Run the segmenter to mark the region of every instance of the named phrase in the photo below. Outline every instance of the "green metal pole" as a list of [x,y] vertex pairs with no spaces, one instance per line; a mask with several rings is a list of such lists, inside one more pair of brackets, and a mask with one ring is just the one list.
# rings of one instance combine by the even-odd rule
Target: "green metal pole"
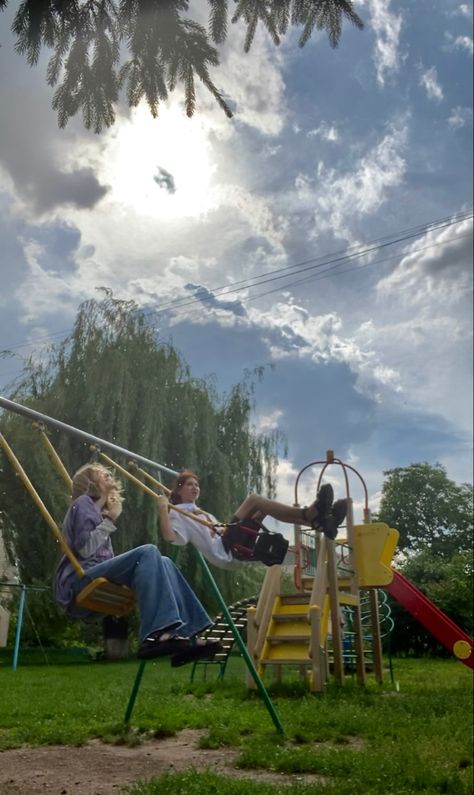
[[135,680],[129,700],[124,719],[124,723],[128,724],[130,720],[132,712],[138,692],[143,674],[146,663],[146,661],[142,660],[139,665]]
[[263,683],[256,669],[253,661],[239,632],[234,622],[230,612],[220,592],[209,568],[201,553],[197,551],[200,560],[210,585],[230,626],[236,642],[241,652],[248,669],[251,674],[269,712],[275,727],[278,733],[284,734],[284,730],[278,715]]

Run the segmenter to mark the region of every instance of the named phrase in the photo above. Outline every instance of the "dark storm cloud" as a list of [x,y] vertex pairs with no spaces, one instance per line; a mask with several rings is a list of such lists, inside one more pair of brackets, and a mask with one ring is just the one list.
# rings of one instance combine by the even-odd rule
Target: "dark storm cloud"
[[184,288],[192,293],[194,298],[203,303],[206,307],[228,311],[237,316],[241,317],[245,317],[247,314],[246,310],[238,300],[228,301],[222,300],[211,291],[204,287],[203,286],[191,283],[187,283]]
[[174,178],[172,174],[162,167],[158,167],[158,172],[153,178],[156,184],[161,188],[165,189],[168,193],[173,194],[176,192],[176,188]]
[[290,457],[298,464],[323,457],[327,449],[332,449],[339,458],[346,458],[350,447],[366,442],[375,428],[376,421],[375,404],[368,398],[360,394],[356,388],[356,377],[347,364],[339,363],[316,363],[308,359],[287,358],[276,363],[274,369],[268,372],[255,389],[260,413],[270,413],[276,409],[283,411],[278,423],[287,438]]
[[[0,51],[0,69],[2,76],[0,84],[0,103],[2,110],[0,117],[0,139],[2,144],[0,158],[0,163],[11,177],[16,191],[39,214],[67,204],[82,209],[93,208],[109,189],[100,183],[91,168],[65,166],[64,162],[78,135],[87,137],[79,122],[74,121],[65,131],[58,128],[55,112],[51,108],[52,89],[45,84],[46,57],[41,57],[38,66],[29,68],[24,57],[17,55],[13,50],[14,38],[5,34]],[[8,30],[8,11],[1,16],[2,29]],[[74,128],[78,130],[77,135],[72,132]]]
[[[38,212],[42,212],[65,205],[70,205],[80,209],[89,209],[95,206],[107,192],[108,188],[100,184],[91,168],[78,169],[68,173],[53,169],[48,175],[45,186],[44,183],[44,173],[37,169],[36,176],[36,186],[30,182],[23,186],[24,194],[33,200],[35,208]],[[36,188],[43,184],[41,194]]]
[[[299,358],[295,356],[273,362],[271,367],[265,367],[263,378],[254,386],[259,415],[270,415],[280,411],[279,428],[287,438],[290,457],[299,465],[325,454],[326,449],[334,449],[337,455],[344,458],[349,447],[366,442],[375,428],[376,420],[375,404],[356,390],[356,377],[345,363],[316,363],[309,358]],[[218,373],[218,390],[226,391],[243,378],[244,371],[271,363],[270,351],[263,335],[257,335],[255,328],[224,328],[215,323],[200,325],[181,323],[172,328],[172,339],[191,366],[194,374],[199,377]]]

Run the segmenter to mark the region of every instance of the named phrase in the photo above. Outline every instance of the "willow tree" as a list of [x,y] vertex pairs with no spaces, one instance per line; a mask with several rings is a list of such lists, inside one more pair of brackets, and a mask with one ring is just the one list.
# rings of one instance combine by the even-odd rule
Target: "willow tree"
[[[202,505],[224,521],[250,489],[272,494],[277,445],[275,436],[258,436],[251,424],[252,398],[251,382],[247,377],[222,398],[208,381],[194,378],[179,353],[171,345],[161,342],[145,317],[132,302],[118,301],[109,292],[102,301],[89,300],[80,306],[72,334],[53,350],[47,364],[29,364],[11,397],[21,403],[176,470],[189,466],[202,477]],[[9,518],[10,538],[14,543],[23,582],[50,583],[57,555],[45,524],[9,465],[4,463],[0,472],[0,491],[2,506]],[[5,413],[0,421],[2,429],[54,517],[61,521],[69,501],[65,486],[53,467],[39,435],[24,418]],[[170,552],[160,540],[157,521],[157,503],[127,481],[124,510],[113,542],[117,553],[143,543],[158,543],[163,551]],[[51,439],[70,473],[92,458],[89,447],[74,437],[53,430]],[[226,599],[230,601],[249,594],[252,578],[259,578],[258,570],[238,573],[216,571],[216,578]],[[204,602],[212,606],[194,548],[186,547],[179,551],[178,564]]]
[[[16,12],[12,27],[18,52],[25,54],[30,65],[36,64],[43,48],[52,52],[47,69],[47,82],[55,88],[53,103],[61,128],[80,110],[85,126],[99,132],[115,122],[115,110],[123,87],[130,106],[136,106],[144,97],[154,117],[158,114],[159,106],[179,84],[183,88],[186,114],[192,117],[196,106],[195,81],[200,81],[227,115],[233,116],[229,106],[211,78],[210,68],[219,66],[219,48],[228,36],[229,4],[226,0],[208,0],[208,29],[190,17],[194,10],[188,0],[76,0],[22,0]],[[325,30],[332,48],[339,44],[344,19],[361,29],[363,22],[355,11],[351,0],[235,0],[230,22],[241,22],[245,29],[244,52],[249,51],[258,26],[262,26],[276,46],[292,25],[300,29],[299,46],[304,46],[315,30]],[[0,0],[0,10],[8,5],[8,0]],[[204,3],[199,8],[202,15]]]

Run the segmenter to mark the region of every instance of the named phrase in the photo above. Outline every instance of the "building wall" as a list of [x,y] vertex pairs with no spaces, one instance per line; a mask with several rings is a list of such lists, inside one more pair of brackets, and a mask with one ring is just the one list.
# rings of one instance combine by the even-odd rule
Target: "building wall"
[[[10,616],[8,609],[8,605],[11,598],[11,592],[3,588],[0,592],[0,647],[6,646]],[[17,572],[15,568],[9,563],[0,529],[0,583],[14,580]]]

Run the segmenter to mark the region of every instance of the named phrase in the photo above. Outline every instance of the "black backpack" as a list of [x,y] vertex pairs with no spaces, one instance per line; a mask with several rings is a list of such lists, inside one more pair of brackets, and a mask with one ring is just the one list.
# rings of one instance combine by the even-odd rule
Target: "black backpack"
[[252,519],[245,519],[228,524],[222,538],[223,544],[226,550],[232,554],[236,559],[244,561],[257,561],[269,566],[282,563],[288,550],[289,542],[282,534],[270,531],[259,522]]

